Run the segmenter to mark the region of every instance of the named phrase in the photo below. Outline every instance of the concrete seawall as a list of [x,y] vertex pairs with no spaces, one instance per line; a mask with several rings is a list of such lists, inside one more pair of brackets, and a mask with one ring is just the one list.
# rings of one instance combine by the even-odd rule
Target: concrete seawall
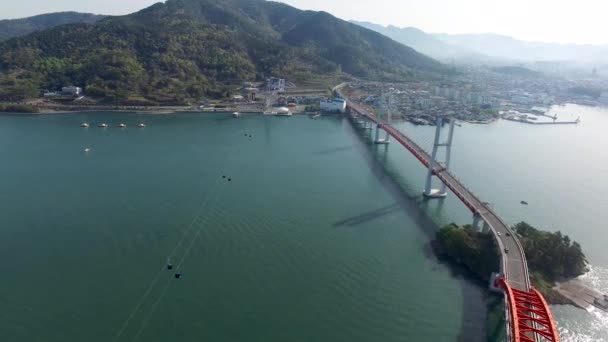
[[596,300],[601,302],[605,299],[604,295],[582,283],[582,281],[576,279],[574,280],[558,284],[554,289],[562,295],[570,300],[578,307],[586,310],[592,306],[608,312],[608,309],[597,305]]

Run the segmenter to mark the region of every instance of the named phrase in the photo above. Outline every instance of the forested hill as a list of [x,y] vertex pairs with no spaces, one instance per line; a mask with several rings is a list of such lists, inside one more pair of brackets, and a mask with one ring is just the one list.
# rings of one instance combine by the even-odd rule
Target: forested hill
[[93,23],[98,21],[106,16],[85,13],[71,12],[59,12],[39,15],[22,19],[0,20],[0,41],[6,40],[15,37],[24,36],[33,32],[44,30],[61,25],[75,23]]
[[204,95],[219,96],[226,93],[226,85],[248,80],[259,80],[272,75],[285,77],[297,81],[307,80],[322,74],[336,74],[342,71],[361,78],[392,80],[403,80],[420,75],[443,73],[448,70],[442,64],[377,33],[336,18],[324,12],[302,11],[284,4],[259,0],[168,0],[127,16],[106,18],[94,24],[70,24],[0,43],[0,98],[31,96],[41,89],[53,89],[66,84],[82,85],[88,94],[116,101],[139,100],[160,103],[183,103]]

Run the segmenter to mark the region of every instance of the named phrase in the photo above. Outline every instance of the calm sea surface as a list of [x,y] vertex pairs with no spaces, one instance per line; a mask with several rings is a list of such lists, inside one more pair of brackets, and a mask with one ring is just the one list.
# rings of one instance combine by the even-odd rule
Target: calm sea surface
[[[313,120],[307,117],[282,118],[253,116],[232,119],[229,114],[183,114],[166,116],[99,113],[35,116],[0,116],[0,342],[130,341],[483,341],[486,306],[483,292],[436,261],[428,244],[444,212],[424,212],[417,190],[411,197],[399,187],[419,186],[421,169],[410,161],[401,164],[398,145],[389,146],[389,154],[365,145],[348,121],[337,118]],[[129,124],[128,129],[94,127],[100,122]],[[401,178],[391,178],[383,167],[402,170]],[[93,124],[88,130],[78,127],[83,121]],[[145,129],[134,128],[139,121],[148,124]],[[168,258],[175,269],[165,270]]]
[[[88,113],[40,116],[0,116],[0,258],[0,341],[402,341],[482,341],[485,335],[486,306],[483,291],[437,262],[428,246],[434,232],[442,223],[472,223],[471,213],[452,196],[443,201],[425,202],[421,196],[425,171],[400,145],[369,146],[347,121],[336,118],[313,120],[306,117],[282,118],[251,116],[233,119],[227,114],[184,114],[165,116],[127,114]],[[608,293],[608,240],[603,223],[608,222],[608,134],[608,109],[573,106],[553,108],[564,119],[581,116],[579,126],[535,126],[503,121],[488,125],[465,125],[457,128],[453,156],[453,172],[512,224],[524,220],[543,229],[561,230],[582,244],[593,267],[584,280]],[[553,307],[564,341],[608,341],[608,315],[594,310],[588,312],[569,307]],[[429,150],[435,128],[402,124],[398,126]],[[78,128],[81,122],[126,122],[129,129]],[[146,129],[130,128],[145,121]],[[175,270],[164,269],[169,258]],[[182,278],[173,278],[176,267]]]

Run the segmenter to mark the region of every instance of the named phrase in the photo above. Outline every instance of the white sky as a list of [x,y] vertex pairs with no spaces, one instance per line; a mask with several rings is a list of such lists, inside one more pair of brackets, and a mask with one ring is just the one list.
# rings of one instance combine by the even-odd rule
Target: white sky
[[[608,0],[426,0],[280,0],[301,9],[323,10],[344,19],[352,19],[404,27],[413,26],[428,32],[467,33],[496,33],[509,35],[522,40],[568,43],[608,44]],[[22,0],[16,1],[0,0],[0,19],[17,18],[43,13],[71,10],[104,14],[126,14],[140,9],[159,1],[149,0]]]

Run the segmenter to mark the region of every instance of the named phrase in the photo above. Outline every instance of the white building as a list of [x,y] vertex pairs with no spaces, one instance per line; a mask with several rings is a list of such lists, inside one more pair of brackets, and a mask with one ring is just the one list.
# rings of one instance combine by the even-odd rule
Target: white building
[[82,88],[74,86],[68,86],[62,88],[62,94],[65,95],[78,96],[82,94]]
[[285,91],[285,83],[286,85],[285,79],[278,78],[274,77],[267,79],[266,84],[267,90],[270,91],[276,91],[281,92]]
[[342,99],[336,98],[337,99],[329,100],[325,100],[325,99],[320,101],[320,107],[322,111],[326,112],[341,113],[345,113],[346,109],[346,101]]
[[427,98],[420,98],[416,100],[416,102],[421,108],[425,108],[426,109],[430,107],[432,103],[431,99]]

